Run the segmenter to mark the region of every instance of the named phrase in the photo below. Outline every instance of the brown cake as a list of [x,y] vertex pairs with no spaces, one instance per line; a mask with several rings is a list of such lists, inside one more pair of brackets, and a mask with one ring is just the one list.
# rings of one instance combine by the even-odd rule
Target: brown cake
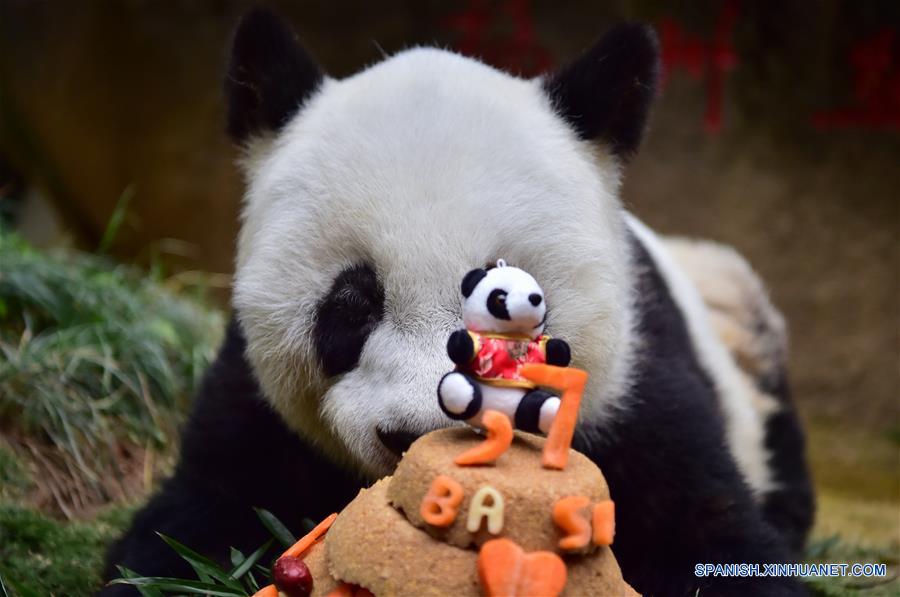
[[434,595],[508,597],[575,595],[637,595],[623,579],[610,547],[614,534],[614,505],[601,472],[586,456],[569,449],[586,374],[578,370],[542,365],[522,370],[532,380],[563,390],[561,404],[547,439],[513,430],[510,419],[501,412],[486,410],[480,418],[486,432],[483,436],[466,427],[434,431],[418,439],[404,455],[394,474],[361,491],[340,515],[333,515],[287,551],[275,566],[275,585],[264,588],[257,597],[303,597],[307,596],[356,597],[406,595]]
[[[417,440],[403,458],[394,475],[381,480],[369,489],[364,489],[336,519],[323,539],[302,555],[314,579],[312,595],[359,594],[363,588],[380,597],[394,595],[487,595],[484,579],[479,570],[480,547],[497,538],[510,539],[522,549],[524,562],[532,552],[558,553],[566,569],[562,595],[637,595],[623,579],[609,546],[592,543],[575,550],[560,550],[559,541],[568,534],[553,520],[554,505],[562,498],[582,495],[592,504],[607,503],[610,494],[600,470],[586,457],[571,450],[565,470],[546,469],[540,465],[545,438],[517,432],[510,448],[491,466],[457,466],[453,459],[482,441],[482,437],[466,427],[435,431]],[[464,494],[452,523],[442,528],[430,524],[422,518],[421,505],[436,476],[450,476],[460,484]],[[485,485],[496,489],[503,498],[503,528],[492,534],[482,523],[474,534],[467,529],[468,515],[475,493]]]

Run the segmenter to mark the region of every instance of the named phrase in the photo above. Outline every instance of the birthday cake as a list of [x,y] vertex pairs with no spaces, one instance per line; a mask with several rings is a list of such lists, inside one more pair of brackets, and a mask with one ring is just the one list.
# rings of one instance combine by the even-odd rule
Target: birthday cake
[[297,596],[430,595],[638,595],[623,579],[610,547],[614,537],[614,508],[602,472],[585,456],[568,448],[564,468],[547,467],[544,462],[548,439],[516,431],[500,455],[490,454],[487,462],[461,465],[456,461],[492,440],[465,428],[450,428],[429,433],[416,441],[404,456],[393,476],[385,477],[360,493],[341,513],[299,542],[302,546],[288,557],[301,559],[308,575],[295,591],[290,578],[280,577],[277,563],[271,595]]
[[[593,462],[570,447],[587,373],[567,366],[570,358],[568,344],[543,334],[546,311],[542,290],[530,275],[501,261],[492,270],[474,269],[462,281],[464,328],[451,334],[447,353],[458,367],[441,378],[438,388],[438,403],[448,416],[485,431],[482,435],[465,426],[434,431],[416,440],[402,458],[393,476],[385,477],[360,493],[339,515],[332,515],[285,553],[273,567],[274,584],[259,592],[267,597],[435,595],[509,597],[573,595],[638,595],[624,580],[610,547],[614,539],[615,511],[605,479]],[[546,439],[528,432],[548,434]]]
[[[491,467],[457,466],[453,461],[458,454],[475,446],[481,439],[467,429],[446,429],[429,434],[415,442],[394,474],[362,492],[335,521],[324,540],[324,561],[330,575],[379,595],[637,595],[624,581],[609,546],[614,528],[608,489],[599,469],[584,456],[572,450],[566,470],[545,469],[540,465],[544,438],[518,433],[508,450]],[[433,495],[435,480],[443,477],[454,480],[463,491],[454,518],[445,526],[435,526],[422,517],[423,505]],[[314,588],[313,595],[327,595],[330,587]],[[499,540],[495,557],[485,550]]]

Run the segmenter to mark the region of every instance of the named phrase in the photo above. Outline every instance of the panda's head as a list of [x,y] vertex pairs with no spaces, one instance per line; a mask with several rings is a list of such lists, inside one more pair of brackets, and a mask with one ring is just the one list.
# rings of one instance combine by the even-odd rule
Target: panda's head
[[[265,396],[291,427],[332,455],[374,476],[390,472],[404,444],[417,435],[450,424],[435,400],[436,384],[452,365],[444,350],[449,334],[463,324],[458,282],[471,268],[505,258],[540,279],[548,305],[546,332],[567,339],[579,365],[592,374],[583,403],[583,416],[606,407],[626,384],[631,346],[631,270],[623,210],[617,198],[622,164],[639,142],[656,79],[658,50],[652,32],[639,24],[616,27],[572,64],[537,79],[521,79],[448,51],[425,48],[406,50],[341,81],[327,76],[297,42],[292,30],[272,14],[255,10],[242,20],[235,37],[226,85],[229,133],[244,150],[243,165],[247,181],[237,253],[233,303],[247,342],[247,356]],[[499,268],[489,278],[514,275]]]
[[543,291],[532,276],[519,268],[509,266],[502,260],[498,260],[496,267],[474,269],[466,274],[461,285],[461,290],[463,295],[462,316],[465,327],[472,331],[484,333],[501,333],[526,335],[534,339],[543,333],[547,312]]

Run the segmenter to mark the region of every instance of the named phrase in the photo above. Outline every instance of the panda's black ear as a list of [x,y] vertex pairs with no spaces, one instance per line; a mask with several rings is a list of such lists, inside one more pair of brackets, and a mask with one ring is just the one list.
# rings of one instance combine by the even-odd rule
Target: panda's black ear
[[251,137],[269,131],[276,132],[294,116],[302,104],[323,82],[323,74],[315,62],[299,43],[292,29],[278,16],[264,9],[254,9],[243,17],[234,36],[225,84],[227,107],[227,132],[236,143],[242,144]]
[[573,62],[544,77],[543,86],[557,110],[582,139],[606,142],[614,153],[623,159],[628,157],[637,149],[644,131],[651,103],[656,93],[660,67],[658,41],[655,31],[648,25],[637,23],[625,23],[612,28],[591,48]]
[[478,284],[487,274],[486,270],[482,268],[478,268],[470,271],[465,275],[461,284],[461,291],[464,298],[468,298],[472,293]]

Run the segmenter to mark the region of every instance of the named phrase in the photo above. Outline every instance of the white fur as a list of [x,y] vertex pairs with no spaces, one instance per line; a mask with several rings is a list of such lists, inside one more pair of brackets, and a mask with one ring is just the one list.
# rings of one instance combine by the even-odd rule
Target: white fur
[[694,285],[670,255],[658,236],[637,219],[629,214],[628,224],[650,254],[666,282],[673,299],[683,312],[690,335],[702,367],[711,376],[725,414],[726,433],[731,452],[745,479],[758,496],[774,488],[768,465],[769,454],[765,447],[765,413],[757,409],[754,403],[758,393],[750,381],[739,369],[724,345],[714,331],[707,308]]
[[757,379],[770,378],[780,374],[786,365],[788,344],[786,324],[783,317],[771,302],[762,281],[746,260],[732,248],[715,242],[665,236],[663,240],[667,249],[695,285],[709,310],[714,329],[742,369],[750,376]]
[[[253,145],[237,257],[234,302],[248,341],[248,356],[267,398],[294,429],[373,476],[387,473],[397,461],[374,434],[379,422],[420,433],[449,423],[437,405],[436,385],[450,363],[445,350],[446,337],[461,323],[458,283],[467,271],[502,257],[530,272],[541,283],[550,309],[546,331],[570,342],[574,365],[592,372],[582,410],[592,418],[607,416],[626,386],[632,349],[631,281],[623,212],[617,197],[620,175],[616,161],[577,136],[554,112],[538,81],[518,79],[461,56],[435,49],[415,49],[398,54],[346,80],[328,80],[277,137]],[[332,380],[322,377],[310,339],[316,305],[341,269],[361,260],[373,263],[385,290],[386,314],[365,345],[357,368]]]

